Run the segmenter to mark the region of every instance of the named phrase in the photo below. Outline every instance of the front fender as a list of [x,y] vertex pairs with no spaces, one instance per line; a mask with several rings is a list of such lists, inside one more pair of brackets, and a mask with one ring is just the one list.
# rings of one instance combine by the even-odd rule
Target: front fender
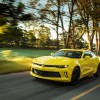
[[69,64],[69,68],[72,74],[74,68],[78,66],[80,69],[80,63],[79,65],[78,61],[74,61]]

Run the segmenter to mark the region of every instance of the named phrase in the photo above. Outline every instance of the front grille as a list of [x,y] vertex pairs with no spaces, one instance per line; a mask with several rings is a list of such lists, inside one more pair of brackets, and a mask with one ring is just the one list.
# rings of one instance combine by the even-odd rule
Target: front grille
[[40,76],[49,77],[61,77],[59,72],[55,72],[43,71],[38,70],[34,69],[32,69],[32,72]]
[[65,66],[63,65],[44,65],[44,67],[51,67],[62,68]]

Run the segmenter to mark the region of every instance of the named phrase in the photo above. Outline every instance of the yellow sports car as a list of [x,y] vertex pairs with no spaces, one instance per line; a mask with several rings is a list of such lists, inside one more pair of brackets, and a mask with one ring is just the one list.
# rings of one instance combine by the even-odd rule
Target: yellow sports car
[[31,69],[30,74],[35,77],[38,78],[50,80],[57,81],[66,82],[77,83],[80,79],[89,75],[100,76],[100,61],[98,56],[97,56],[92,52],[88,50],[84,50],[80,49],[82,50],[72,49],[62,49],[58,51],[50,56],[45,56],[39,57],[34,59]]

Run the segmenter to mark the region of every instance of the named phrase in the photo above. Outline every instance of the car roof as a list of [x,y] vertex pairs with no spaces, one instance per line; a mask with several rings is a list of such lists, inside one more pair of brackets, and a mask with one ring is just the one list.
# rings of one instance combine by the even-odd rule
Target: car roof
[[85,52],[83,51],[88,51],[90,50],[80,49],[59,49],[62,50],[67,50],[76,51],[80,51]]

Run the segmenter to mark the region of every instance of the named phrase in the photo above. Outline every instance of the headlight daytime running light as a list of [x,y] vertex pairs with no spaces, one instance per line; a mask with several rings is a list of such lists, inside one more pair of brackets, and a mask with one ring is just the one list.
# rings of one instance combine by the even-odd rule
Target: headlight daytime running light
[[62,66],[57,66],[57,68],[66,68],[70,65],[60,65]]

